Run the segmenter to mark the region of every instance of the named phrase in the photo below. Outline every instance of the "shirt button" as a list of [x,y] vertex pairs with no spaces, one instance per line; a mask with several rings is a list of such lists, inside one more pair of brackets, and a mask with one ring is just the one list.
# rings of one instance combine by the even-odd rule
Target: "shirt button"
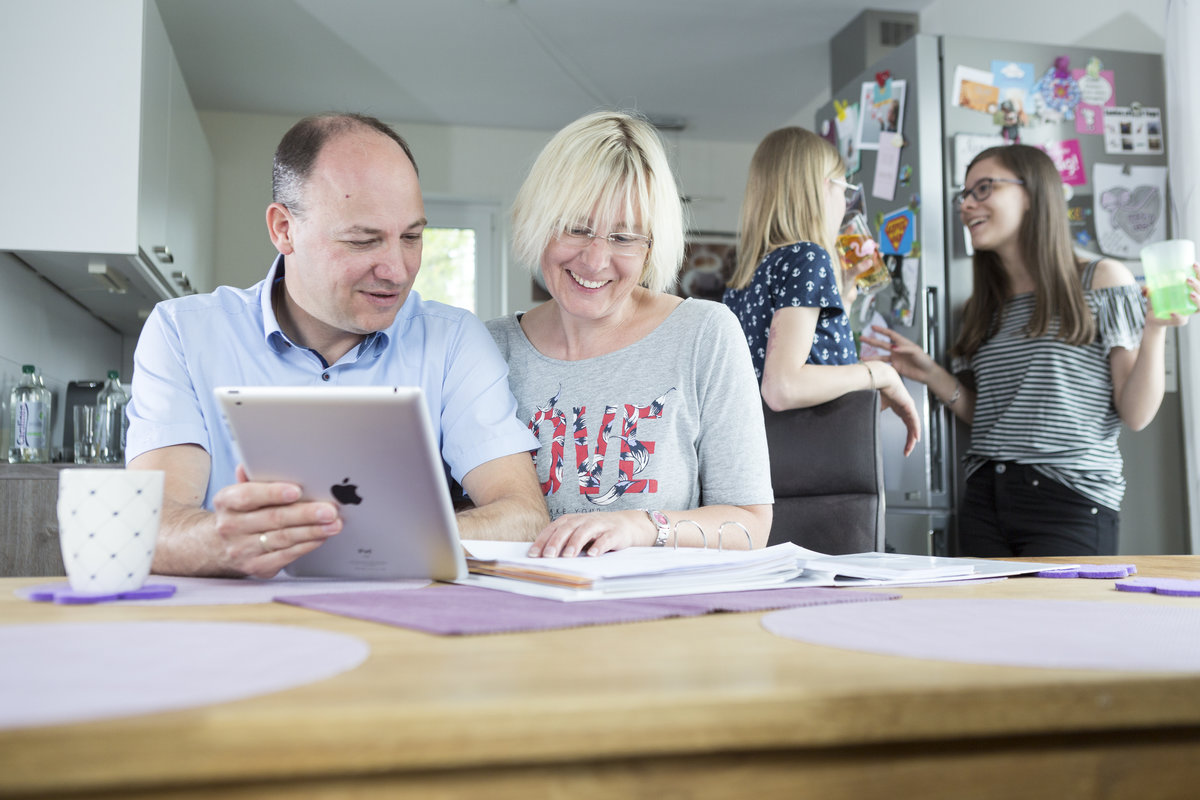
[[322,376],[322,380],[325,381],[329,381],[330,377],[329,373],[323,373]]
[[1039,481],[1038,479],[1034,479],[1031,481],[1031,485],[1035,487],[1039,486]]
[[1006,471],[1006,464],[1000,463],[995,466],[995,470],[996,474],[1004,474]]
[[1094,507],[1093,506],[1089,512],[1093,515],[1097,515],[1098,513],[1098,508]]

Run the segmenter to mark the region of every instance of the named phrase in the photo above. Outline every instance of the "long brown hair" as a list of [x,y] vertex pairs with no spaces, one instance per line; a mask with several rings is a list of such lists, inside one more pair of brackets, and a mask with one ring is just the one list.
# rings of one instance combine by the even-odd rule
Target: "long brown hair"
[[[1083,265],[1073,251],[1061,178],[1051,158],[1040,149],[1026,145],[1014,144],[990,148],[975,156],[968,170],[987,158],[993,160],[1025,182],[1020,189],[1026,192],[1030,202],[1019,227],[1018,241],[1021,254],[1032,275],[1035,286],[1035,308],[1026,334],[1031,337],[1043,336],[1057,318],[1056,338],[1075,346],[1089,343],[1095,338],[1095,320],[1085,300],[1080,275]],[[973,291],[964,308],[961,331],[951,354],[970,357],[996,331],[1000,310],[1009,291],[1009,280],[998,255],[995,251],[976,250],[973,256]]]
[[842,273],[826,222],[826,178],[845,174],[845,165],[836,148],[813,132],[797,127],[788,127],[771,132],[760,143],[752,158],[741,213],[736,269],[728,285],[736,290],[748,286],[761,259],[770,251],[800,241],[811,241],[825,249],[833,261],[840,288]]

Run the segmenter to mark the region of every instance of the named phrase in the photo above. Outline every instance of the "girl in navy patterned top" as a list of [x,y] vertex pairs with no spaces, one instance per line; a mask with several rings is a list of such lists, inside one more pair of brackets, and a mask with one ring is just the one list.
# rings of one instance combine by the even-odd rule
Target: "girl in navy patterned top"
[[834,146],[806,129],[791,127],[772,132],[762,141],[753,156],[742,210],[736,269],[723,300],[737,314],[746,335],[764,401],[774,411],[818,405],[855,390],[879,389],[884,407],[891,407],[907,426],[906,456],[919,438],[920,422],[912,399],[895,369],[883,362],[859,362],[847,313],[856,293],[853,281],[830,256],[846,206],[845,165]]

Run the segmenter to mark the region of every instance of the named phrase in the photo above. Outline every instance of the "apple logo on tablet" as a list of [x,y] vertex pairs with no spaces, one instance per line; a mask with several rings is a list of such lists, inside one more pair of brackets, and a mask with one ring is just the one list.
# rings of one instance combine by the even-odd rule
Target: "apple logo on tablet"
[[359,504],[362,502],[362,498],[357,494],[357,485],[349,483],[350,478],[346,477],[341,484],[337,484],[331,487],[330,491],[334,498],[342,505]]

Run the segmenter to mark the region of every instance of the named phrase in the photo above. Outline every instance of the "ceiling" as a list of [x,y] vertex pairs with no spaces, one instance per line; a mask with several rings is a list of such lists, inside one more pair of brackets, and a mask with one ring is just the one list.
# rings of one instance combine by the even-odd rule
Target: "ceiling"
[[768,131],[786,124],[810,124],[796,113],[826,100],[829,88],[829,40],[864,9],[917,13],[933,0],[415,0],[157,0],[195,105],[200,109],[300,116],[324,110],[362,111],[389,121],[555,130],[587,112],[601,108],[634,108],[663,125],[681,124],[688,138],[755,143]]

